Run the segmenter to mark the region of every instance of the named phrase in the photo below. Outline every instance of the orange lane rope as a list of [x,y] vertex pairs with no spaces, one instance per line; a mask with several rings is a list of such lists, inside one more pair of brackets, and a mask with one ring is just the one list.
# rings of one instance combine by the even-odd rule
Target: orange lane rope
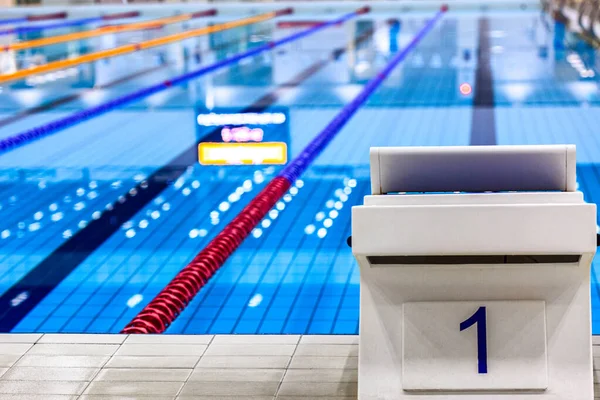
[[99,51],[68,59],[60,60],[27,68],[10,73],[0,74],[0,83],[18,80],[33,75],[62,69],[107,58],[118,56],[150,48],[164,45],[194,37],[261,22],[275,18],[281,15],[291,14],[292,10],[288,8],[283,10],[275,11],[207,27],[200,28],[165,36],[137,43],[125,45],[114,48]]
[[196,13],[191,13],[170,17],[161,18],[153,20],[147,21],[115,25],[110,25],[85,31],[60,35],[20,42],[4,45],[0,45],[0,50],[8,51],[12,50],[15,51],[51,45],[70,41],[81,40],[104,35],[130,31],[153,29],[167,25],[187,21],[197,17],[216,15],[216,10],[213,9]]

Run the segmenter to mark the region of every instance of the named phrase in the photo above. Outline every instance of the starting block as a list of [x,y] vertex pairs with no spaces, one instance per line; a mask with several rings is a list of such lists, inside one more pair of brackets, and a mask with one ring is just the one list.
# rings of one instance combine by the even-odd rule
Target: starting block
[[550,146],[509,146],[372,148],[370,154],[372,195],[364,197],[364,205],[352,209],[352,250],[360,266],[359,400],[443,399],[448,400],[496,400],[515,399],[538,400],[593,400],[593,385],[590,301],[590,265],[596,250],[596,205],[585,203],[581,192],[576,191],[575,146],[554,145]]

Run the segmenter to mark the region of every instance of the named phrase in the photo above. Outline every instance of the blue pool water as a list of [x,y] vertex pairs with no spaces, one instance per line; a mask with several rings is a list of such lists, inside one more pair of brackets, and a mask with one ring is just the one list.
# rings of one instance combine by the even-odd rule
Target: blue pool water
[[[296,156],[420,28],[433,12],[366,15],[234,65],[0,155],[0,319],[0,331],[27,332],[118,332],[279,172],[280,166],[200,166],[195,150],[199,132],[195,111],[204,110],[232,114],[250,111],[285,115],[285,123],[264,126],[265,139],[286,141],[290,159]],[[368,150],[370,146],[575,143],[578,150],[578,182],[588,201],[600,202],[600,142],[594,133],[600,122],[596,51],[569,34],[563,37],[552,21],[538,10],[506,12],[450,12],[391,75],[182,313],[166,333],[274,333],[355,334],[358,330],[359,273],[346,240],[350,233],[350,209],[369,193]],[[286,27],[270,21],[78,67],[65,73],[3,85],[0,94],[0,138],[4,138],[306,28]],[[79,43],[55,45],[0,58],[0,67],[15,63],[22,66],[184,30],[180,25],[153,31],[107,36]],[[119,204],[121,198],[128,214],[114,220],[114,230],[92,230],[105,211]],[[600,333],[600,306],[595,262],[593,280],[594,333]],[[132,193],[131,189],[151,178],[157,193]],[[187,27],[205,26],[209,19],[190,22]]]

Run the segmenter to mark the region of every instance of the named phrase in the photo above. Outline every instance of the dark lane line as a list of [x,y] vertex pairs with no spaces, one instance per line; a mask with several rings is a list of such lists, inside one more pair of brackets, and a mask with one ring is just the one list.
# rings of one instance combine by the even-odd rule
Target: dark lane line
[[489,21],[487,17],[482,17],[479,21],[478,33],[479,43],[479,47],[477,55],[477,63],[475,79],[475,88],[472,117],[470,145],[497,145],[494,103],[494,96],[493,79],[490,56]]
[[[112,204],[111,209],[105,210],[97,220],[93,220],[84,228],[80,230],[42,261],[19,281],[0,296],[0,332],[9,332],[83,261],[95,251],[119,229],[121,225],[133,217],[166,189],[191,166],[197,163],[197,147],[200,142],[219,141],[221,132],[217,128],[199,141],[185,150],[132,189]],[[317,73],[346,52],[347,48],[333,50],[328,58],[317,62],[301,72],[289,81],[280,85],[247,107],[241,112],[261,112],[274,104],[291,89],[295,88]],[[374,31],[370,29],[354,40],[356,46],[372,37]],[[18,296],[25,299],[15,306],[10,303]]]

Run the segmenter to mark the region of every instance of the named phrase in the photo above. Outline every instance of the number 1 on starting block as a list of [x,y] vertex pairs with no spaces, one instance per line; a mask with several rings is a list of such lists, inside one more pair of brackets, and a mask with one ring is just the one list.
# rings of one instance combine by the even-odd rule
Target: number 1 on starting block
[[494,301],[476,302],[467,301],[463,302],[427,302],[405,303],[403,307],[403,368],[402,375],[403,389],[407,391],[449,390],[454,391],[493,391],[514,390],[533,391],[546,389],[548,384],[545,313],[545,303],[541,301]]

